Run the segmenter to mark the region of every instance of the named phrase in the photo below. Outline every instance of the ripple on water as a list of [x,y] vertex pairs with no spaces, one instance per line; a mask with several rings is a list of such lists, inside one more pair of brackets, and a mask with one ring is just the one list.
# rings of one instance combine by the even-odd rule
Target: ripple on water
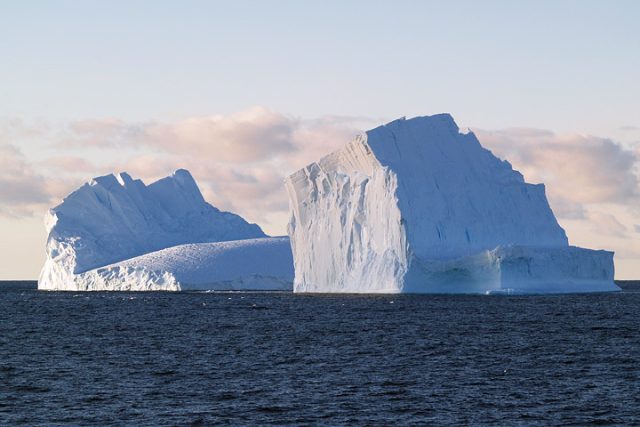
[[72,293],[38,292],[23,284],[0,287],[0,425],[97,424],[209,425],[219,423],[254,425],[276,424],[365,425],[627,425],[640,424],[640,335],[637,330],[640,296],[640,282],[622,284],[626,292],[614,294],[518,297],[472,296],[297,296],[279,293]]

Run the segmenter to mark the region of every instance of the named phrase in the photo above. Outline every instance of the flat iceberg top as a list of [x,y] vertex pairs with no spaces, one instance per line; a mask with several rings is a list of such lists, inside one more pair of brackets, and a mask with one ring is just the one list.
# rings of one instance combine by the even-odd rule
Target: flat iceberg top
[[147,186],[140,179],[133,179],[126,173],[112,174],[95,178],[72,193],[59,205],[49,211],[45,220],[49,234],[47,244],[47,257],[72,273],[78,273],[157,250],[185,243],[212,242],[266,237],[257,225],[248,223],[238,215],[221,211],[206,202],[190,173],[184,169],[176,172]]

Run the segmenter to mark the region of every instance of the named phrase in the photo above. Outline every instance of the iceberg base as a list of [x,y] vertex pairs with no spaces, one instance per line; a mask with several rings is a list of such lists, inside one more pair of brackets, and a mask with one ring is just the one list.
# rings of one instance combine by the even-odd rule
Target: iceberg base
[[613,252],[601,250],[593,250],[569,246],[559,247],[507,246],[501,246],[491,250],[487,250],[468,256],[445,260],[423,260],[413,255],[405,274],[397,276],[397,280],[381,287],[379,283],[365,283],[353,281],[337,284],[332,283],[330,289],[310,283],[295,283],[294,291],[298,293],[334,293],[385,294],[411,293],[416,294],[500,294],[511,295],[609,292],[621,291],[613,279],[614,275]]
[[414,258],[400,291],[408,293],[444,293],[523,294],[608,292],[621,290],[614,282],[613,252],[601,250],[593,250],[570,246],[560,247],[502,246],[495,249],[485,251],[469,256],[447,261],[422,261]]

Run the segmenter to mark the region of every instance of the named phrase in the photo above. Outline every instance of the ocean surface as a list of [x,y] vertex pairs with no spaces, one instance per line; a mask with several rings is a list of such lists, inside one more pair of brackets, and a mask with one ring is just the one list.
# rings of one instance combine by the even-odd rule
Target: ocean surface
[[640,425],[640,282],[622,282],[623,293],[555,296],[304,296],[276,293],[81,293],[37,292],[34,283],[0,282],[0,424],[5,425],[339,425]]

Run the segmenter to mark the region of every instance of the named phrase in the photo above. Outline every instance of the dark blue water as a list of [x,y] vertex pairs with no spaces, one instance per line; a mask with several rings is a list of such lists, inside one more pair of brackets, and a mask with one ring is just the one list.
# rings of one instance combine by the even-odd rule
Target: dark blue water
[[640,424],[640,283],[624,283],[625,292],[617,294],[521,297],[490,296],[296,296],[288,294],[142,293],[71,293],[37,292],[31,284],[0,284],[0,425],[66,425],[135,425],[286,424],[297,425],[542,425]]

